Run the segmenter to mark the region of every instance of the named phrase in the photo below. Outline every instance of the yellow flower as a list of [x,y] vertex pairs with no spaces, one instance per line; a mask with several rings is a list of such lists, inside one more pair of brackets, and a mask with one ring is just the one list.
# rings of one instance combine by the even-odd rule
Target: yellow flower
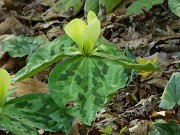
[[[157,58],[156,57],[151,60],[149,59],[140,58],[136,58],[137,63],[140,64],[149,64],[147,63],[155,64],[157,62]],[[143,79],[146,78],[154,72],[150,72],[142,71],[138,73],[138,74],[142,76]]]
[[100,22],[97,18],[96,14],[94,12],[90,11],[89,12],[87,16],[87,26],[86,24],[83,20],[79,19],[74,19],[66,25],[64,29],[67,35],[73,39],[80,49],[85,55],[89,55],[92,51],[94,48],[95,43],[97,40],[100,34]]

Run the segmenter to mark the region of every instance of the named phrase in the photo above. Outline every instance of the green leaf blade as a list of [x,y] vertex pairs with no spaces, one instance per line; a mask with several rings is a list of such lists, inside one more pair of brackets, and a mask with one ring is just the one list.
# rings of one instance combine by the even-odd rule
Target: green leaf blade
[[70,115],[77,117],[81,121],[86,124],[90,125],[93,120],[94,120],[96,116],[96,112],[103,108],[108,101],[115,92],[120,88],[124,87],[126,83],[126,77],[123,72],[124,68],[120,65],[115,64],[113,61],[108,60],[98,57],[90,57],[76,56],[66,61],[61,63],[54,68],[50,74],[48,82],[48,86],[53,99],[57,103],[59,107],[65,111]]
[[95,55],[98,54],[96,55],[101,54],[105,55],[101,57],[104,57],[106,58],[106,54],[108,56],[112,56],[122,60],[125,61],[132,63],[132,60],[127,57],[119,50],[115,44],[111,43],[104,39],[98,39],[96,43],[100,46],[97,46],[97,52],[96,50]]
[[103,58],[107,58],[107,59],[115,61],[116,63],[121,65],[125,67],[126,68],[135,69],[133,70],[148,71],[158,71],[160,70],[158,66],[156,65],[150,64],[152,63],[144,64],[138,64],[134,63],[128,58],[122,55],[118,56],[119,55],[115,56],[110,54],[109,55],[102,52],[98,52],[94,53],[94,56],[98,56]]
[[180,0],[169,0],[168,3],[170,8],[173,13],[179,17],[180,17]]
[[39,135],[36,129],[28,126],[23,123],[20,123],[17,119],[10,117],[9,116],[5,114],[1,114],[0,117],[0,126],[1,130],[9,131],[14,134],[17,135]]
[[90,10],[94,12],[95,14],[96,12],[96,16],[98,14],[99,10],[99,0],[92,0],[94,1],[90,0],[86,0],[85,2],[84,9],[86,15]]
[[54,10],[55,10],[55,11],[60,13],[63,17],[70,17],[75,16],[79,11],[80,13],[80,11],[83,7],[84,1],[82,0],[75,0],[71,1],[67,0],[57,0],[54,5],[50,8]]
[[132,14],[137,15],[141,13],[143,8],[145,10],[148,11],[154,6],[154,5],[161,4],[165,1],[163,0],[149,0],[151,1],[143,0],[138,0],[134,2],[133,2],[129,8],[128,9],[126,13],[127,16],[132,15]]
[[33,51],[37,49],[40,45],[45,44],[45,40],[40,38],[32,37],[28,37],[21,35],[18,36],[14,38],[12,38],[2,43],[2,48],[4,52],[8,52],[10,56],[14,58],[17,57],[22,57],[26,55],[30,55],[34,52]]
[[100,7],[100,11],[99,14],[101,15],[105,15],[113,10],[122,0],[99,0]]
[[59,38],[56,39],[49,44],[50,45],[43,46],[37,49],[35,53],[30,57],[28,62],[26,66],[16,73],[15,77],[13,78],[11,82],[13,83],[17,81],[20,81],[33,76],[44,69],[62,58],[68,56],[73,55],[75,54],[68,52],[70,51],[65,49],[65,48],[69,48],[73,46],[74,46],[74,42],[66,35],[64,35]]
[[[14,99],[11,100],[6,103],[2,111],[4,115],[8,116],[10,119],[14,119],[13,122],[16,122],[20,124],[25,125],[24,127],[30,127],[31,129],[35,128],[44,129],[44,130],[53,132],[58,131],[64,131],[67,133],[70,131],[72,123],[72,117],[66,114],[62,111],[59,108],[48,94],[38,93],[32,93],[34,94],[30,94]],[[23,128],[21,125],[20,129],[23,130]]]
[[149,135],[179,135],[180,131],[180,128],[178,124],[175,123],[177,122],[170,120],[172,121],[167,122],[160,120],[159,121],[153,122],[153,127],[149,133]]
[[165,89],[161,98],[160,108],[161,107],[165,109],[171,109],[176,105],[180,105],[180,82],[179,84],[180,80],[180,73],[173,73],[173,74],[165,88]]

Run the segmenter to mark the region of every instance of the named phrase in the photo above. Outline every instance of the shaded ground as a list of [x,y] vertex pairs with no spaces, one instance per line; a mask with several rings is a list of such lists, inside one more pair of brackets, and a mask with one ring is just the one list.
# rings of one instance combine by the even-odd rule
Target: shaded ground
[[[171,75],[175,72],[180,72],[180,19],[167,10],[166,5],[162,6],[156,6],[149,12],[145,12],[138,16],[125,17],[124,12],[126,4],[117,7],[113,13],[106,16],[106,19],[102,21],[102,37],[116,44],[120,50],[124,49],[126,45],[132,50],[136,57],[141,57],[150,59],[157,58],[157,63],[159,63],[163,72],[156,72],[145,78],[138,76],[125,88],[116,93],[106,108],[99,113],[97,119],[90,128],[83,125],[78,125],[79,132],[83,135],[89,132],[89,135],[98,135],[100,134],[99,130],[110,124],[114,135],[118,134],[123,127],[130,128],[123,134],[137,134],[146,135],[152,125],[152,121],[161,118],[167,121],[170,119],[175,119],[179,124],[179,119],[177,115],[177,109],[165,110],[165,112],[158,106],[160,102],[160,98]],[[0,26],[0,43],[10,37],[22,34],[32,36],[40,36],[48,40],[51,40],[63,34],[64,32],[62,28],[70,19],[66,19],[58,15],[47,11],[48,4],[46,5],[41,3],[33,6],[31,1],[23,2],[19,6],[16,2],[12,3],[7,3],[0,8],[1,17],[0,18],[1,23]],[[27,82],[17,84],[20,88],[16,93],[18,96],[32,92],[32,89],[41,86],[41,90],[37,89],[36,91],[47,92],[47,85],[45,84],[50,70],[49,68],[35,76],[37,80],[31,79]],[[13,74],[15,73],[25,65],[25,58],[12,59],[8,54],[1,53],[3,54],[0,61],[0,66],[8,70]],[[60,135],[63,133],[49,133],[47,131],[44,135]],[[50,14],[46,18],[46,20],[38,18],[44,13],[45,15]],[[23,91],[22,90],[28,82],[29,86]],[[75,134],[76,129],[73,130],[72,135]],[[20,7],[26,7],[21,10]],[[80,13],[78,17],[83,15]],[[34,86],[34,81],[37,82]],[[165,113],[165,115],[161,114]]]

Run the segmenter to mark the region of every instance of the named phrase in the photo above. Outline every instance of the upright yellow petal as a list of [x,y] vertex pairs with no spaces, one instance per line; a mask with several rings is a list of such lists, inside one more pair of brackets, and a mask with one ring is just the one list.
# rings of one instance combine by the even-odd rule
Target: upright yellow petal
[[85,54],[88,54],[86,55],[90,54],[94,47],[95,43],[99,37],[100,33],[100,22],[97,18],[94,12],[90,11],[88,14],[88,24],[84,30],[83,41],[84,50]]
[[89,11],[87,17],[88,23],[94,19],[98,19],[97,18],[96,14],[92,11]]
[[82,51],[83,49],[83,41],[82,39],[84,30],[86,26],[86,24],[83,20],[79,19],[74,19],[66,25],[64,29],[67,35],[72,38],[79,47]]
[[10,84],[10,77],[9,73],[5,70],[4,69],[0,69],[0,101],[1,99],[0,103],[2,103],[2,99],[3,100],[6,93]]

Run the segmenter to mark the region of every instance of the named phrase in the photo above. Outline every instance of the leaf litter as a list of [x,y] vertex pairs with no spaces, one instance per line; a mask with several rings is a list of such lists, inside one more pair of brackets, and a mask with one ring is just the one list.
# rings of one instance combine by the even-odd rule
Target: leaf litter
[[[122,134],[127,135],[146,135],[152,126],[152,122],[158,119],[163,119],[168,122],[170,119],[174,119],[178,123],[180,123],[176,113],[176,108],[164,111],[163,109],[159,108],[160,98],[171,75],[176,72],[180,72],[180,23],[180,19],[168,11],[166,7],[160,6],[155,6],[148,12],[144,12],[136,16],[125,16],[126,9],[133,0],[123,1],[112,13],[106,15],[106,17],[102,22],[102,36],[111,42],[115,43],[121,51],[127,46],[131,49],[137,58],[150,59],[157,59],[157,63],[159,63],[162,70],[161,72],[155,72],[143,77],[139,74],[128,86],[116,93],[106,107],[97,114],[97,118],[90,127],[83,125],[76,121],[70,134],[75,135],[79,134],[83,135],[87,134],[92,135],[99,135],[108,128],[113,135],[118,135],[121,130],[125,129]],[[71,19],[62,16],[48,9],[51,7],[54,0],[38,0],[34,1],[30,0],[27,1],[11,0],[4,1],[0,0],[0,15],[1,13],[0,22],[0,44],[5,40],[7,40],[12,37],[22,34],[27,36],[42,37],[47,40],[51,40],[64,34],[63,28]],[[15,84],[15,87],[19,87],[14,96],[20,96],[24,94],[38,91],[39,92],[47,93],[47,84],[46,84],[50,68],[36,75],[35,78],[30,78],[24,81]],[[0,66],[8,70],[13,75],[24,66],[27,59],[27,57],[19,58],[15,59],[10,57],[7,53],[3,52],[0,46]],[[39,133],[46,135],[61,135],[64,133],[51,133],[42,131]],[[82,16],[81,14],[76,17]]]

